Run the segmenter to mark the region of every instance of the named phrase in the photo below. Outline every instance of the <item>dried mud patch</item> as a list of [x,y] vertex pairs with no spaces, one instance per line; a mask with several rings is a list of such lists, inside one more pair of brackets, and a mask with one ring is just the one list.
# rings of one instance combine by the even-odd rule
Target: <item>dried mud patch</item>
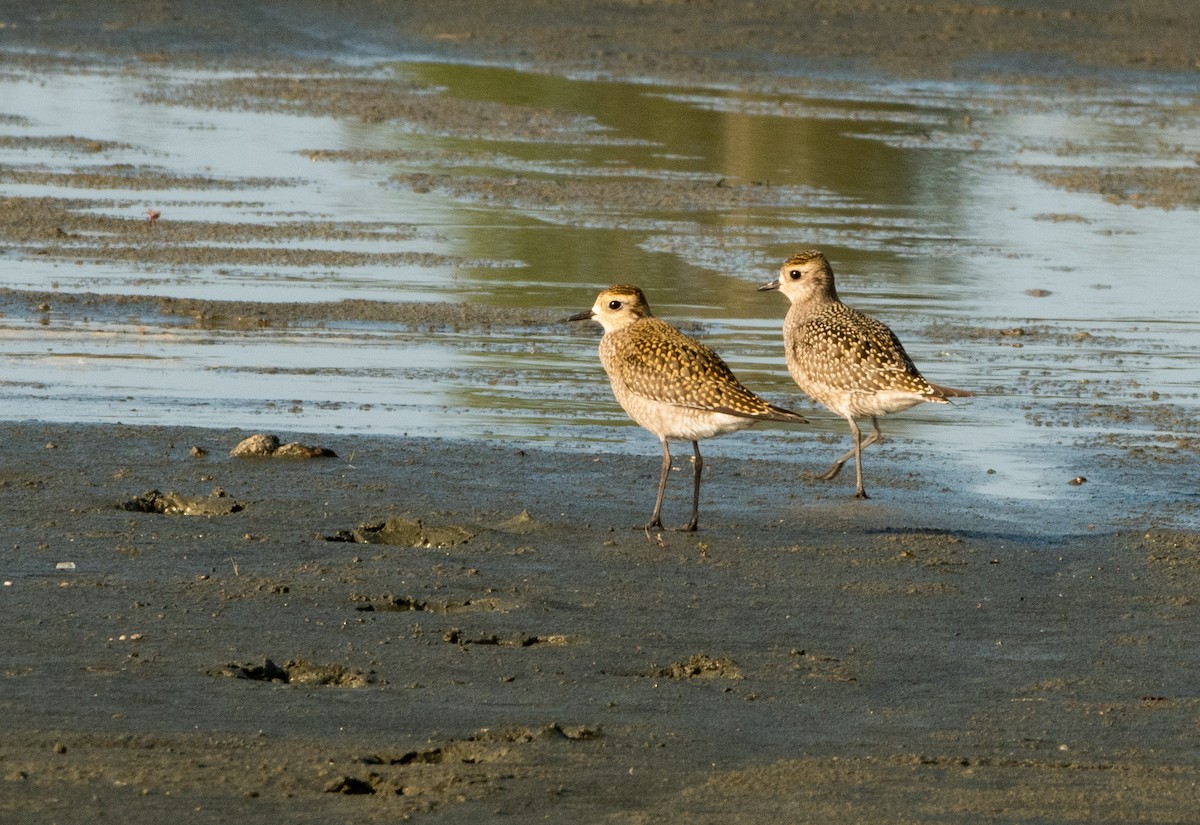
[[525,140],[552,140],[577,142],[598,129],[591,120],[542,108],[485,101],[457,99],[440,93],[439,89],[395,76],[358,76],[346,72],[333,76],[282,77],[269,75],[165,84],[143,92],[144,101],[213,109],[303,113],[373,123],[396,122],[413,131],[444,135],[498,137]]
[[579,177],[552,179],[517,176],[497,177],[418,173],[395,175],[392,182],[418,193],[434,191],[457,199],[497,206],[543,210],[575,210],[585,205],[589,213],[618,212],[624,214],[631,212],[658,214],[665,212],[691,212],[766,206],[782,206],[801,202],[811,195],[806,190],[760,183],[736,184],[717,177],[702,180],[638,177],[635,184],[628,178]]
[[1165,209],[1200,207],[1200,160],[1195,165],[1176,167],[1036,167],[1027,170],[1042,182],[1071,191],[1098,194],[1111,203]]

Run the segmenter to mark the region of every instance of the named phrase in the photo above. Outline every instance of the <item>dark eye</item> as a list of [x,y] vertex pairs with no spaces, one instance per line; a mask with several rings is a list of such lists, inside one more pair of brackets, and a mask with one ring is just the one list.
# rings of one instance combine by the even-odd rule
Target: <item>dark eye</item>
[[609,302],[608,307],[611,310],[618,310],[622,307],[622,302],[618,300],[613,300]]
[[802,276],[801,270],[794,269],[789,272],[789,277],[793,280],[799,280]]

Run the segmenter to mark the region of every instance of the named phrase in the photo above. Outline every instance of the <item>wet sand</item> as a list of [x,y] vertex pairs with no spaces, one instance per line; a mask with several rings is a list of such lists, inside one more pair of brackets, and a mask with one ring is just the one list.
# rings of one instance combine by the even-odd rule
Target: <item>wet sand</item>
[[[335,457],[236,459],[228,453],[249,431],[5,422],[0,459],[5,531],[0,553],[9,637],[0,687],[0,818],[40,823],[178,817],[197,822],[423,821],[808,822],[1191,822],[1198,804],[1195,608],[1200,536],[1157,526],[1162,500],[1103,512],[1068,506],[1036,524],[981,497],[951,493],[953,480],[905,472],[903,457],[872,456],[881,494],[864,503],[800,477],[791,462],[709,460],[700,534],[644,533],[658,455],[619,456],[476,442],[277,432],[282,438],[333,450]],[[0,3],[3,45],[52,48],[54,54],[6,54],[12,69],[96,61],[317,69],[332,57],[401,45],[454,59],[516,60],[558,70],[707,79],[734,70],[767,85],[790,60],[932,77],[961,72],[1080,84],[1113,72],[1194,72],[1198,19],[1190,3],[1090,4],[1084,9],[956,4],[757,4],[755,16],[722,4],[566,4],[577,25],[564,26],[564,3],[517,2],[500,14],[469,3],[409,3],[399,12],[351,4],[106,4],[62,4],[53,15]],[[465,326],[550,323],[538,313],[361,302],[284,306],[5,291],[4,311],[170,315],[231,327],[351,317]],[[423,117],[452,132],[482,113],[513,131],[564,128],[541,111],[423,108],[411,89],[387,96],[348,70],[349,80],[314,84],[296,105],[341,117]],[[122,245],[64,243],[61,232],[101,231],[136,243],[146,221],[87,218],[59,199],[6,199],[0,239],[33,254],[117,261]],[[171,223],[178,239],[232,233],[285,245],[293,228]],[[1176,472],[1184,489],[1192,477],[1176,463],[1122,456],[1115,479],[1135,492],[1149,473]],[[1183,174],[1152,189],[1151,207],[1195,205],[1194,177]],[[666,517],[677,523],[686,509],[685,462],[671,485]],[[245,88],[209,90],[213,105],[257,105]],[[147,250],[169,264],[196,255],[184,244]],[[171,513],[145,512],[146,501],[184,502]],[[684,189],[653,194],[682,204],[697,195]],[[631,192],[577,190],[588,198],[632,197]],[[362,227],[325,226],[328,237]]]

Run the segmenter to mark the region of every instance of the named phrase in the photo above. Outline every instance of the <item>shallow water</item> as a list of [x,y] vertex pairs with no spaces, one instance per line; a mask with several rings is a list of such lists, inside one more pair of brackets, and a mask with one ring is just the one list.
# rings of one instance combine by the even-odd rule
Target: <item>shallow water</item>
[[[1177,90],[1147,87],[1055,92],[966,84],[816,84],[804,93],[570,79],[495,67],[406,62],[381,69],[454,98],[541,107],[577,116],[572,128],[531,138],[483,128],[474,134],[389,121],[370,123],[294,113],[233,111],[172,105],[145,93],[149,85],[185,88],[214,76],[104,72],[0,77],[0,169],[71,174],[125,164],[228,181],[230,188],[99,189],[64,186],[64,178],[0,181],[0,195],[75,197],[100,214],[142,218],[151,207],[162,219],[267,225],[282,221],[364,222],[414,231],[365,239],[296,241],[293,245],[347,252],[430,254],[429,259],[338,267],[71,261],[0,250],[8,287],[281,302],[353,298],[531,307],[565,315],[588,308],[598,288],[619,281],[641,284],[661,318],[702,322],[701,334],[750,386],[780,404],[810,410],[786,374],[778,341],[785,300],[755,291],[794,250],[819,246],[832,258],[843,299],[890,323],[930,379],[981,394],[952,408],[918,408],[884,424],[895,454],[919,475],[943,472],[978,492],[1012,498],[1061,499],[1072,475],[1103,476],[1107,462],[1139,449],[1164,450],[1197,420],[1199,302],[1193,301],[1200,219],[1194,209],[1136,208],[1049,186],[1021,168],[1038,165],[1187,165],[1200,153],[1200,108]],[[238,330],[204,328],[185,319],[85,319],[51,311],[0,318],[0,417],[9,420],[164,422],[315,432],[343,430],[495,438],[657,453],[651,437],[635,431],[612,401],[594,352],[600,331],[550,325],[534,329],[422,330],[365,322]],[[823,466],[847,441],[844,423],[817,409],[810,430],[754,430],[708,448],[722,455],[757,456],[793,450],[806,470]],[[643,188],[616,203],[524,196],[526,184],[612,180]],[[656,200],[658,187],[699,182],[752,195],[737,201]],[[469,192],[410,186],[392,175],[442,174],[475,182]],[[62,136],[117,143],[98,152],[6,140]],[[480,179],[494,179],[505,198],[478,194]],[[1141,496],[1176,496],[1170,486]]]

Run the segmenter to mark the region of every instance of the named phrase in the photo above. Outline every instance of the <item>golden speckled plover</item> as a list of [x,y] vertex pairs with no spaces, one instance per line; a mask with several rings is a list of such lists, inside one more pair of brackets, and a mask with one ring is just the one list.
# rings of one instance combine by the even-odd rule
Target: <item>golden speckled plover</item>
[[[921,375],[894,334],[885,324],[841,303],[837,294],[832,270],[826,256],[818,251],[805,251],[791,257],[782,265],[779,278],[761,286],[759,290],[779,290],[792,302],[783,326],[787,365],[794,380],[811,397],[849,422],[854,446],[819,477],[828,481],[837,476],[845,462],[853,455],[856,467],[856,498],[867,498],[863,480],[861,450],[881,439],[878,416],[905,410],[921,402],[948,403],[947,398],[971,396],[970,392],[931,384]],[[873,427],[873,434],[863,441],[855,417],[870,416]]]
[[599,354],[617,400],[634,421],[658,437],[662,445],[663,459],[655,506],[647,527],[662,529],[661,510],[671,463],[668,439],[688,439],[692,444],[694,456],[692,516],[684,531],[694,531],[697,527],[702,461],[698,441],[743,429],[761,421],[808,422],[799,414],[771,405],[743,386],[716,352],[652,315],[644,294],[636,286],[614,285],[601,292],[590,310],[571,316],[568,321],[595,319],[605,330],[599,346]]

